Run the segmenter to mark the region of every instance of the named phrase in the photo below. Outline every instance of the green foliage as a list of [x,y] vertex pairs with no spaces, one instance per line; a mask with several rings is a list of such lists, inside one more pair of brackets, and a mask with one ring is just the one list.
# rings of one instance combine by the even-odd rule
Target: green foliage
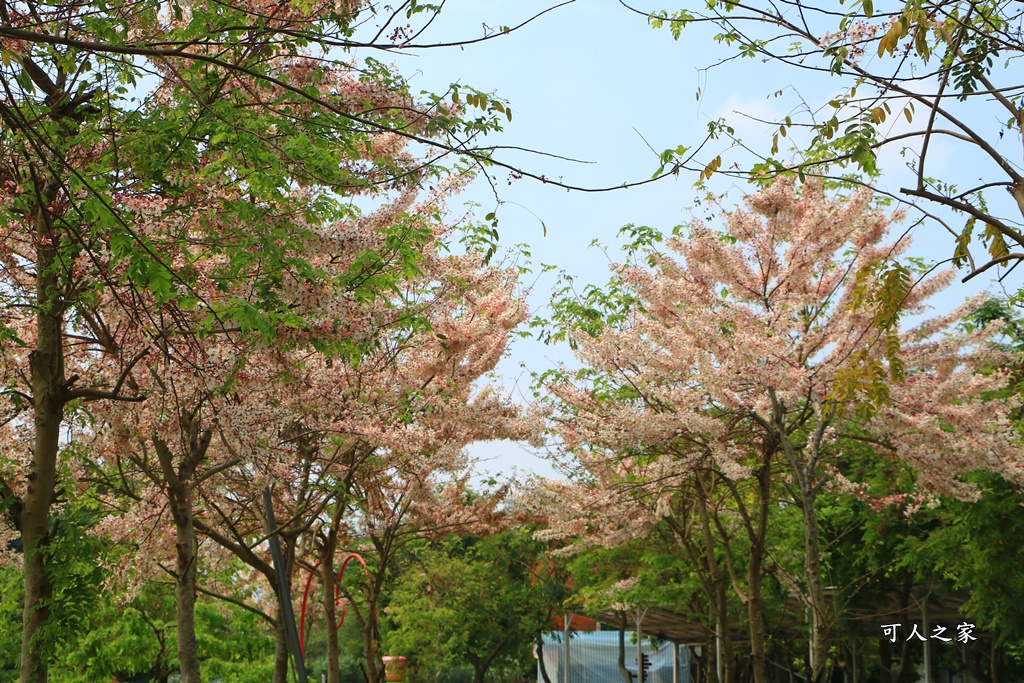
[[63,656],[58,658],[51,674],[55,681],[90,683],[105,683],[116,677],[158,676],[162,673],[177,672],[174,609],[173,594],[167,585],[159,586],[146,586],[138,596],[125,605],[109,599],[101,602],[89,620],[74,638],[67,639]]
[[1008,600],[1007,596],[1024,594],[1024,574],[1019,569],[1024,561],[1024,547],[1013,541],[1024,533],[1024,500],[1019,489],[993,475],[979,473],[972,480],[982,488],[983,494],[979,501],[971,503],[950,502],[943,508],[943,526],[934,532],[929,540],[936,571],[957,590],[967,591],[969,598],[966,608],[970,616],[985,630],[995,633],[1004,641],[1024,641],[1024,607],[1019,600]]
[[259,680],[268,680],[272,678],[274,663],[274,639],[269,623],[254,613],[229,604],[205,598],[197,603],[196,616],[198,649],[202,656],[201,667],[204,680],[218,680],[224,683],[248,683]]
[[453,537],[412,550],[410,562],[396,582],[387,610],[392,627],[386,634],[385,642],[388,653],[408,656],[416,669],[425,672],[454,667],[467,662],[478,668],[527,666],[534,635],[548,625],[551,615],[558,612],[567,593],[554,563],[542,555],[543,545],[532,539],[531,529],[519,528],[488,537]]
[[0,564],[0,622],[6,626],[0,629],[0,683],[11,683],[18,680],[18,664],[20,659],[21,641],[21,624],[23,604],[23,575],[17,566]]
[[[55,588],[49,604],[52,614],[39,638],[43,638],[52,660],[50,678],[56,683],[107,683],[112,679],[156,680],[178,672],[173,587],[168,583],[146,585],[131,599],[111,589],[102,568],[106,562],[117,562],[116,549],[107,549],[100,540],[88,534],[89,513],[73,506],[57,519],[58,530],[47,551],[61,560],[47,565]],[[197,603],[196,624],[204,678],[230,683],[247,683],[254,680],[269,680],[273,672],[274,639],[268,623],[255,614],[229,604],[203,599]],[[20,624],[23,598],[21,571],[14,565],[0,566],[0,618],[7,626]],[[17,681],[21,642],[20,627],[0,628],[0,683]]]

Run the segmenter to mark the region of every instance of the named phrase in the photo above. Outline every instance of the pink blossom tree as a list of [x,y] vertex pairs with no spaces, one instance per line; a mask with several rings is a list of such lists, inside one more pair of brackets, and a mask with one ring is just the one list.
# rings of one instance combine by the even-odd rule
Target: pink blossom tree
[[[162,422],[145,422],[151,451],[175,454],[177,467],[191,461],[225,462],[213,456],[220,387],[231,375],[204,344],[192,344],[196,336],[229,335],[222,348],[245,358],[253,334],[291,344],[332,345],[330,334],[346,321],[340,344],[358,346],[374,327],[355,313],[377,288],[388,289],[412,264],[427,233],[408,234],[397,220],[379,235],[356,219],[355,197],[410,192],[439,175],[439,159],[467,148],[464,138],[494,130],[509,113],[496,99],[463,89],[483,116],[464,117],[441,97],[414,98],[400,76],[373,59],[359,65],[331,51],[353,47],[351,23],[364,7],[361,2],[251,2],[127,5],[123,3],[41,3],[27,0],[0,3],[0,209],[3,310],[0,331],[5,416],[0,486],[7,523],[23,543],[25,588],[21,681],[47,681],[45,630],[53,588],[46,573],[47,550],[62,503],[78,486],[69,468],[78,444],[64,439],[74,419],[99,402],[141,400],[153,392],[176,391],[184,403],[167,402]],[[191,362],[210,374],[205,387],[149,381],[153,370],[179,371]],[[317,244],[349,239],[346,248],[324,247],[319,256],[346,253],[347,276],[310,257]],[[323,307],[317,322],[297,310],[305,297],[318,299]],[[195,462],[173,474],[181,484],[204,477]],[[321,231],[351,218],[346,234]],[[385,50],[395,45],[378,38],[367,47]],[[178,501],[191,501],[187,488],[172,495]],[[376,239],[387,243],[385,250],[372,249]],[[350,297],[325,297],[343,289]]]
[[[415,185],[366,218],[308,230],[303,260],[330,276],[320,288],[293,278],[283,277],[279,294],[304,325],[274,329],[277,349],[238,330],[191,338],[172,353],[154,353],[143,362],[146,372],[134,381],[134,389],[149,397],[145,402],[94,410],[91,451],[108,472],[104,484],[130,499],[132,526],[124,526],[122,515],[112,515],[108,529],[127,542],[140,536],[167,541],[139,548],[138,562],[129,569],[146,577],[164,569],[173,575],[178,591],[179,660],[198,678],[198,659],[190,616],[196,599],[201,539],[206,538],[206,562],[227,551],[252,568],[275,590],[278,576],[261,542],[266,536],[260,493],[274,483],[275,514],[290,578],[298,569],[320,563],[328,621],[333,621],[335,552],[358,536],[370,540],[382,568],[368,594],[368,611],[362,615],[369,673],[381,676],[379,637],[373,616],[387,566],[402,537],[440,527],[486,523],[500,497],[463,501],[467,464],[461,449],[472,440],[525,435],[527,428],[517,408],[493,390],[476,388],[476,381],[494,367],[527,312],[518,292],[518,268],[487,266],[482,253],[446,254],[445,245],[453,234],[443,221],[443,199],[463,182],[453,176],[415,203]],[[278,642],[275,681],[286,677],[287,652],[283,626],[270,605],[249,605],[274,623]],[[209,585],[201,590],[245,604],[244,591]],[[397,228],[420,238],[390,246]],[[368,278],[391,283],[390,294],[377,284],[366,298]],[[330,646],[329,661],[337,660],[337,640]],[[414,260],[407,253],[410,243],[419,245]],[[142,340],[155,337],[140,324]],[[174,535],[175,560],[168,561]]]
[[[648,263],[617,266],[611,288],[559,304],[559,320],[586,369],[574,375],[564,370],[549,383],[553,432],[588,472],[595,488],[610,503],[602,517],[608,543],[664,518],[677,520],[681,494],[693,492],[705,536],[717,523],[734,589],[747,608],[755,681],[767,681],[761,585],[767,565],[768,522],[781,487],[802,510],[804,533],[803,580],[789,580],[811,611],[812,679],[819,680],[826,668],[828,632],[834,616],[825,595],[816,497],[826,485],[860,490],[835,467],[851,449],[871,445],[880,455],[897,457],[914,469],[922,493],[970,497],[974,492],[961,475],[987,469],[1019,482],[1022,472],[1004,400],[984,401],[983,396],[1006,381],[1000,374],[980,372],[996,359],[985,343],[995,329],[966,332],[952,328],[977,302],[902,332],[878,318],[922,312],[928,297],[951,280],[947,272],[911,287],[907,271],[881,269],[882,262],[906,249],[908,239],[886,244],[885,232],[895,219],[872,207],[869,192],[835,200],[813,183],[798,193],[790,182],[781,181],[748,199],[745,208],[724,214],[721,234],[698,221],[666,242],[667,254],[648,241],[644,253]],[[727,492],[747,542],[745,586],[734,572],[737,558],[728,548],[730,532],[706,510],[722,504],[718,490]],[[618,521],[635,509],[627,527]]]

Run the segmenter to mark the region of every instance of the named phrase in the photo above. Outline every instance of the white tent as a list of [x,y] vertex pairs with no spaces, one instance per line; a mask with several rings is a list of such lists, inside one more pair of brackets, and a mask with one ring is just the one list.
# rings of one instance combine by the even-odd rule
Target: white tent
[[[618,668],[619,635],[618,631],[598,631],[594,632],[572,632],[566,644],[563,632],[547,633],[543,634],[543,653],[545,669],[552,683],[626,683]],[[690,683],[689,661],[689,650],[685,647],[677,647],[674,643],[643,638],[642,651],[649,658],[650,666],[645,677],[645,683]],[[634,633],[625,633],[625,665],[632,675],[633,683],[637,683],[637,649]],[[537,681],[543,681],[538,661]],[[567,657],[569,662],[567,679],[565,664]]]

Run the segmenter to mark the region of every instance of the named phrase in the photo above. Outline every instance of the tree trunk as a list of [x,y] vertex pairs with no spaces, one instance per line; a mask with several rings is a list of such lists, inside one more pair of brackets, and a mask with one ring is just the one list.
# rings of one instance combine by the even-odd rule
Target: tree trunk
[[1002,683],[1001,658],[1001,652],[996,639],[993,637],[990,653],[990,675],[992,683]]
[[821,555],[819,535],[815,505],[816,497],[809,472],[805,480],[801,480],[801,491],[803,508],[805,544],[805,567],[808,595],[808,605],[811,611],[810,644],[813,661],[811,680],[816,683],[821,681],[826,669],[828,652],[828,607],[822,583],[821,568]]
[[[338,633],[338,620],[337,607],[334,596],[335,584],[333,554],[332,550],[329,560],[326,554],[321,564],[321,574],[323,585],[323,602],[327,632],[327,664],[326,683],[339,683],[340,674],[339,670],[340,648]],[[307,643],[309,638],[308,633],[306,637]]]
[[[910,649],[908,641],[902,641],[900,648],[900,655],[898,667],[895,672],[894,683],[908,683],[907,679],[911,671],[910,664]],[[900,600],[901,614],[900,623],[909,623],[909,618],[908,608],[913,587],[913,583],[910,579],[906,579],[902,590],[900,594]]]
[[508,634],[506,634],[493,650],[484,658],[479,657],[471,654],[469,658],[474,669],[474,683],[483,683],[485,674],[498,656],[505,647],[508,640]]
[[[729,625],[725,570],[718,563],[705,496],[707,491],[702,478],[698,473],[697,478],[701,489],[697,492],[696,501],[701,521],[701,525],[708,565],[715,591],[713,598],[715,605],[718,641],[722,651],[723,675],[719,683],[736,683],[735,656]],[[717,654],[708,653],[708,661],[717,659]],[[716,680],[719,675],[715,666]]]
[[176,583],[175,587],[177,636],[177,650],[180,669],[181,683],[200,683],[201,679],[195,625],[195,611],[197,578],[198,544],[194,523],[192,477],[205,457],[213,433],[200,429],[198,417],[183,417],[179,419],[185,436],[184,453],[176,469],[174,454],[166,442],[154,433],[152,438],[167,488],[170,508],[175,527],[176,543]]
[[880,645],[880,683],[894,683],[892,673],[892,648],[888,639],[882,638]]
[[275,647],[274,666],[272,683],[288,683],[289,652],[284,618],[279,608],[276,624],[275,633]]
[[[821,550],[816,505],[816,492],[815,472],[818,459],[817,440],[813,440],[807,460],[801,460],[789,440],[789,436],[781,426],[781,418],[779,418],[777,435],[788,455],[799,487],[800,499],[799,503],[804,523],[804,567],[806,586],[804,601],[810,613],[809,635],[810,651],[810,678],[813,683],[822,683],[828,669],[828,655],[829,609],[823,585],[821,563]],[[817,431],[823,431],[821,426]]]
[[49,601],[52,595],[52,586],[46,571],[50,515],[55,491],[60,432],[67,387],[65,377],[63,346],[63,304],[55,271],[57,236],[50,233],[44,214],[48,208],[41,206],[35,219],[37,246],[36,316],[37,328],[36,348],[31,352],[29,359],[34,417],[34,445],[26,492],[22,500],[21,527],[24,555],[24,600],[21,655],[20,683],[47,683],[48,663],[43,655],[44,647],[40,631],[50,615]]
[[[159,683],[167,683],[171,672],[166,664],[167,660],[166,653],[166,641],[163,629],[153,628],[153,624],[147,618],[147,621],[153,629],[159,645],[154,664],[150,672],[151,678]],[[143,618],[145,618],[145,612],[142,610]]]
[[376,650],[377,639],[376,608],[376,595],[370,595],[366,607],[366,618],[362,626],[362,633],[364,652],[364,659],[366,663],[366,671],[368,683],[380,683],[384,678],[383,664]]
[[201,682],[195,623],[195,612],[197,576],[197,555],[198,545],[192,521],[193,513],[188,488],[172,494],[172,513],[175,521],[176,543],[176,572],[177,576],[175,589],[177,634],[177,650],[180,668],[180,683],[197,683]]
[[52,593],[52,586],[45,574],[45,552],[48,539],[46,532],[46,522],[48,518],[49,503],[41,500],[42,496],[26,495],[26,511],[31,505],[35,510],[23,523],[22,536],[25,550],[24,571],[24,587],[25,591],[23,617],[20,683],[48,683],[48,665],[41,652],[42,643],[36,638],[51,613],[48,606]]
[[323,591],[323,602],[327,631],[327,672],[326,683],[340,683],[340,673],[339,669],[340,649],[338,634],[338,618],[335,594],[336,590],[335,559],[338,544],[339,526],[344,508],[343,501],[336,500],[332,521],[320,550],[320,568]]
[[760,568],[763,548],[751,548],[750,556],[748,564],[748,594],[747,609],[751,642],[751,662],[754,683],[768,683],[766,642],[764,630],[763,601],[761,597],[762,579]]
[[698,655],[695,647],[689,647],[688,650],[690,659],[691,683],[706,683],[709,679],[707,675],[706,664],[706,650],[702,654]]
[[749,626],[751,639],[751,652],[754,683],[768,683],[767,659],[763,600],[761,596],[764,571],[763,564],[767,533],[767,520],[770,503],[771,469],[770,464],[764,463],[758,474],[758,516],[754,530],[754,534],[750,539],[751,544],[748,561],[747,572],[748,587],[747,592],[747,602]]
[[544,645],[542,637],[537,637],[535,641],[537,649],[539,669],[544,683],[552,683],[545,665],[544,656]]
[[623,612],[621,615],[621,624],[618,635],[618,652],[617,663],[619,671],[623,679],[624,683],[632,683],[632,677],[625,664],[625,638],[626,616]]

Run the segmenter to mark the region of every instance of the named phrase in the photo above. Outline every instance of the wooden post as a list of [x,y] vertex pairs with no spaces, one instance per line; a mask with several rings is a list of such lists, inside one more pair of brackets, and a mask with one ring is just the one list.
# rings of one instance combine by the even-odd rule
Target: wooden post
[[637,607],[635,614],[635,619],[637,643],[637,683],[645,683],[645,677],[643,669],[642,638],[642,620],[647,610],[642,611]]
[[564,655],[564,683],[571,683],[570,676],[570,647],[569,643],[570,637],[570,617],[568,612],[564,612],[564,619],[563,631],[564,641],[563,647]]
[[722,656],[721,633],[721,622],[717,620],[716,645],[716,666],[717,682],[722,683],[723,679],[723,665]]
[[932,683],[932,674],[930,640],[927,635],[929,631],[928,625],[927,604],[927,598],[925,598],[922,607],[923,635],[926,639],[924,643],[924,683]]
[[811,608],[809,606],[806,610],[806,618],[808,625],[808,636],[809,658],[808,660],[811,672],[815,671],[816,661],[815,663],[814,638],[812,633],[813,625],[813,617]]

